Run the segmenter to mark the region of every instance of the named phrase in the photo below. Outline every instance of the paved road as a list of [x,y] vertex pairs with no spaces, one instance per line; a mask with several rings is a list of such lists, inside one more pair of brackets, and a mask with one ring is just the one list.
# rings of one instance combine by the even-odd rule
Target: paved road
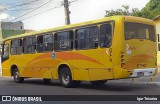
[[64,88],[60,85],[59,81],[52,81],[52,82],[48,84],[43,82],[42,79],[26,79],[23,84],[15,83],[12,78],[4,77],[0,77],[0,94],[3,95],[9,95],[7,94],[16,95],[14,94],[23,95],[134,95],[144,95],[148,94],[149,95],[160,94],[155,92],[160,92],[160,82],[157,81],[160,79],[160,77],[156,78],[154,82],[150,82],[149,79],[150,78],[144,79],[145,78],[138,79],[134,82],[133,83],[130,79],[118,80],[114,80],[108,81],[105,86],[95,87],[94,87],[88,82],[84,82],[77,88]]
[[6,95],[8,94],[31,95],[131,95],[135,94],[142,95],[147,94],[151,95],[156,94],[160,94],[155,92],[160,92],[160,72],[155,78],[153,82],[152,81],[151,83],[149,78],[141,78],[137,79],[133,82],[132,83],[131,79],[115,80],[111,80],[106,83],[106,85],[98,87],[94,87],[88,82],[84,82],[77,88],[64,88],[60,85],[59,81],[53,81],[50,83],[45,83],[41,80],[43,79],[25,79],[24,83],[20,84],[14,82],[12,78],[8,77],[0,77],[0,93],[1,95],[6,94]]
[[[93,87],[89,82],[84,82],[77,88],[64,88],[60,85],[59,81],[53,81],[50,83],[45,83],[41,80],[43,79],[27,79],[21,84],[15,83],[12,78],[8,77],[0,77],[0,95],[160,95],[160,72],[155,78],[153,82],[150,81],[150,78],[141,78],[137,79],[133,82],[132,83],[131,79],[115,80],[111,80],[107,82],[104,86],[97,87]],[[105,102],[100,102],[101,104],[105,104]],[[58,102],[57,103],[61,104],[64,102]],[[86,102],[83,104],[88,103],[92,103],[90,102]],[[69,104],[71,103],[75,103],[73,102],[69,102]],[[98,103],[96,102],[91,102],[94,103]],[[121,103],[124,104],[124,103],[125,102]],[[146,101],[145,104],[147,104]]]

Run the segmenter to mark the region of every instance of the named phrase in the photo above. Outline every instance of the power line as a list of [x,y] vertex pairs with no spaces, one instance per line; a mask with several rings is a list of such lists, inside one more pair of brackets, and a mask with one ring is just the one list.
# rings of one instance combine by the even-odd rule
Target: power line
[[[31,0],[33,1],[23,3],[21,4],[14,5],[13,7],[20,6],[22,6],[30,4],[34,2],[40,1],[38,0]],[[11,5],[11,7],[12,7],[12,6]]]
[[[36,8],[28,8],[28,9],[34,9],[34,10],[32,10],[10,21],[11,23],[12,21],[16,20],[42,7],[43,6],[49,3],[49,2],[51,2],[52,0],[51,0],[39,6],[39,7],[36,7]],[[53,10],[53,9],[60,8],[62,5],[61,6],[54,7],[42,12],[35,14],[25,18],[20,19],[19,21],[25,20],[30,18],[39,15],[39,14],[42,14],[46,12]],[[73,0],[73,1],[70,1],[68,2],[68,7],[72,3],[78,0]],[[25,9],[19,9],[19,10],[28,10],[26,8]],[[64,4],[63,4],[64,5]],[[14,11],[14,10],[13,11]]]
[[36,14],[22,19],[19,21],[25,20],[30,18],[44,13],[52,10],[57,8],[61,8],[59,7],[54,7],[52,8],[47,10]]
[[[18,4],[14,5],[10,4],[11,6],[8,7],[1,11],[2,12],[9,10],[10,8],[14,8],[23,6],[31,4],[31,3],[39,1],[40,0],[34,0],[20,4]],[[12,11],[12,10],[11,9],[11,11]]]
[[[5,5],[9,5],[14,6],[15,5],[19,5],[21,3],[13,2],[14,1],[12,0],[12,2],[8,3],[6,2],[2,3]],[[22,3],[22,2],[29,3],[25,1],[27,0],[20,0],[23,5],[25,3]],[[31,0],[33,1],[28,0],[27,1],[31,2],[34,1],[38,1],[36,0]],[[2,2],[3,2],[3,1],[2,0]],[[18,2],[19,2],[19,1],[18,0]]]
[[36,8],[26,8],[24,9],[12,9],[8,11],[16,11],[14,12],[21,11],[22,11],[34,9]]
[[29,14],[34,11],[44,6],[52,1],[53,0],[49,0],[49,1],[41,5],[33,10],[30,11],[16,18],[12,20],[11,21],[11,22],[16,20],[24,16]]
[[[62,5],[58,7],[54,7],[45,11],[38,13],[28,17],[22,19],[19,21],[25,20],[30,18],[44,13],[50,11],[54,9],[59,8],[63,5],[65,5],[63,2]],[[68,1],[68,6],[72,3],[77,1],[79,0],[75,0],[71,1]]]

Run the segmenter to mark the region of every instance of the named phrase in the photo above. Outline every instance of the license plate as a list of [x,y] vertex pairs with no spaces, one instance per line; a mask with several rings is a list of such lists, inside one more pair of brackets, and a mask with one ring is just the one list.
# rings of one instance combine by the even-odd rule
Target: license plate
[[144,76],[144,72],[138,72],[137,75],[137,77],[141,77]]

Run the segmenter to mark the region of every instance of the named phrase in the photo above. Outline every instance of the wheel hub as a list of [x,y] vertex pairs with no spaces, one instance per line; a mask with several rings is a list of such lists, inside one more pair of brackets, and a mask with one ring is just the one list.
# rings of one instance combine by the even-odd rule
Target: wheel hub
[[15,80],[18,80],[19,78],[19,73],[16,72],[15,76]]
[[69,80],[70,78],[68,73],[64,73],[62,77],[62,81],[66,84],[70,83],[69,82]]

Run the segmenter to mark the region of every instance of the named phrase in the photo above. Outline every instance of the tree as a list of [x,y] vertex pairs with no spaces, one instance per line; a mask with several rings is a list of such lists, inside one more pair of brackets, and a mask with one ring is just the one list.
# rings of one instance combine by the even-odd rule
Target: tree
[[142,17],[150,19],[152,19],[158,15],[160,15],[160,0],[150,0],[149,4],[148,2],[147,5],[141,10],[136,9],[138,8],[132,8],[130,12],[129,9],[131,8],[127,5],[122,5],[123,9],[111,10],[107,10],[106,13],[105,17],[109,16],[118,15],[128,15]]
[[158,15],[160,15],[160,0],[150,0],[149,4],[148,2],[147,4],[141,11],[138,16],[146,18],[152,19]]
[[132,12],[129,12],[130,7],[128,6],[130,5],[122,5],[123,9],[111,10],[106,10],[106,14],[105,17],[109,16],[118,15],[133,15],[133,12],[137,12],[138,9],[136,8],[132,9]]

